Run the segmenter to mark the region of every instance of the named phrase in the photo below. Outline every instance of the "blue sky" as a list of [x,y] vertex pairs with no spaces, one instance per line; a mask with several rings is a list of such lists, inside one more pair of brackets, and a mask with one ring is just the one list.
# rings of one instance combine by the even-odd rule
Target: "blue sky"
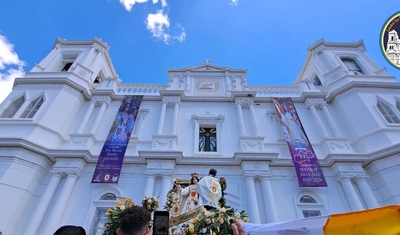
[[339,0],[333,1],[311,0],[283,0],[279,1],[265,0],[43,0],[39,1],[23,0],[0,0],[0,103],[10,91],[14,77],[19,77],[30,70],[34,64],[39,62],[50,52],[57,37],[69,40],[90,40],[97,36],[111,46],[110,55],[119,77],[126,83],[167,84],[167,69],[201,65],[205,59],[211,59],[213,64],[226,67],[248,69],[247,81],[249,85],[291,86],[299,73],[306,57],[306,49],[315,42],[323,38],[328,42],[350,42],[364,40],[368,53],[381,66],[398,79],[399,71],[388,63],[382,54],[379,43],[381,30],[387,19],[400,10],[400,1],[396,0],[381,1],[377,0]]

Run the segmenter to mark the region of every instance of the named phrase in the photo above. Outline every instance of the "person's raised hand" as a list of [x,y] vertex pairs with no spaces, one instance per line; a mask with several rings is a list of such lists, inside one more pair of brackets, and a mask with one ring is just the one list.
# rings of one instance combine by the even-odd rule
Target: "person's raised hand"
[[236,220],[235,223],[234,222],[231,226],[233,233],[233,235],[245,235],[244,230],[242,226],[240,221]]

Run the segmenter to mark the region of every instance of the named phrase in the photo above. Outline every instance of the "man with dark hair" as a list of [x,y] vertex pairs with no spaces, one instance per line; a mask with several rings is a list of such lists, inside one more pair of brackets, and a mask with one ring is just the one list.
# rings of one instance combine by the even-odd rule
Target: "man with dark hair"
[[152,235],[152,228],[148,226],[151,219],[151,215],[145,208],[138,206],[131,206],[133,207],[128,207],[121,212],[119,216],[119,227],[117,230],[117,235]]
[[66,225],[61,227],[52,235],[86,235],[86,233],[85,229],[80,226],[68,225]]
[[218,202],[222,196],[222,191],[221,186],[219,182],[215,177],[217,173],[216,169],[213,168],[209,170],[209,175],[203,178],[198,182],[197,187],[197,192],[199,195],[199,201],[198,205],[203,205],[206,209],[217,208],[218,206]]
[[209,175],[215,177],[216,177],[217,171],[216,169],[212,168],[209,170]]

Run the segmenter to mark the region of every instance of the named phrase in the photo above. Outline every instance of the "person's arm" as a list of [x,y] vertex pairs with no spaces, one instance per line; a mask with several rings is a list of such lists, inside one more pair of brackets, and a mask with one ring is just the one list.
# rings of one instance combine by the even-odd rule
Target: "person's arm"
[[233,235],[245,235],[244,230],[242,226],[240,221],[236,220],[235,223],[234,222],[231,226],[233,233]]

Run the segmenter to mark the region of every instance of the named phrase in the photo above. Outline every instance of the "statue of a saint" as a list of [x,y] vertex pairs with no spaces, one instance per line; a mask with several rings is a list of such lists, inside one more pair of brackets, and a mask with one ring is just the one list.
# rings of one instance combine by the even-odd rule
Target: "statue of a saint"
[[197,172],[191,174],[192,177],[190,181],[190,185],[182,190],[182,207],[181,214],[185,213],[196,208],[198,204],[199,197],[197,193],[197,184],[199,180]]
[[181,186],[175,182],[174,183],[173,188],[168,192],[167,197],[167,203],[165,207],[164,206],[165,209],[170,211],[170,215],[173,216],[178,216],[181,209],[180,203],[181,199]]

